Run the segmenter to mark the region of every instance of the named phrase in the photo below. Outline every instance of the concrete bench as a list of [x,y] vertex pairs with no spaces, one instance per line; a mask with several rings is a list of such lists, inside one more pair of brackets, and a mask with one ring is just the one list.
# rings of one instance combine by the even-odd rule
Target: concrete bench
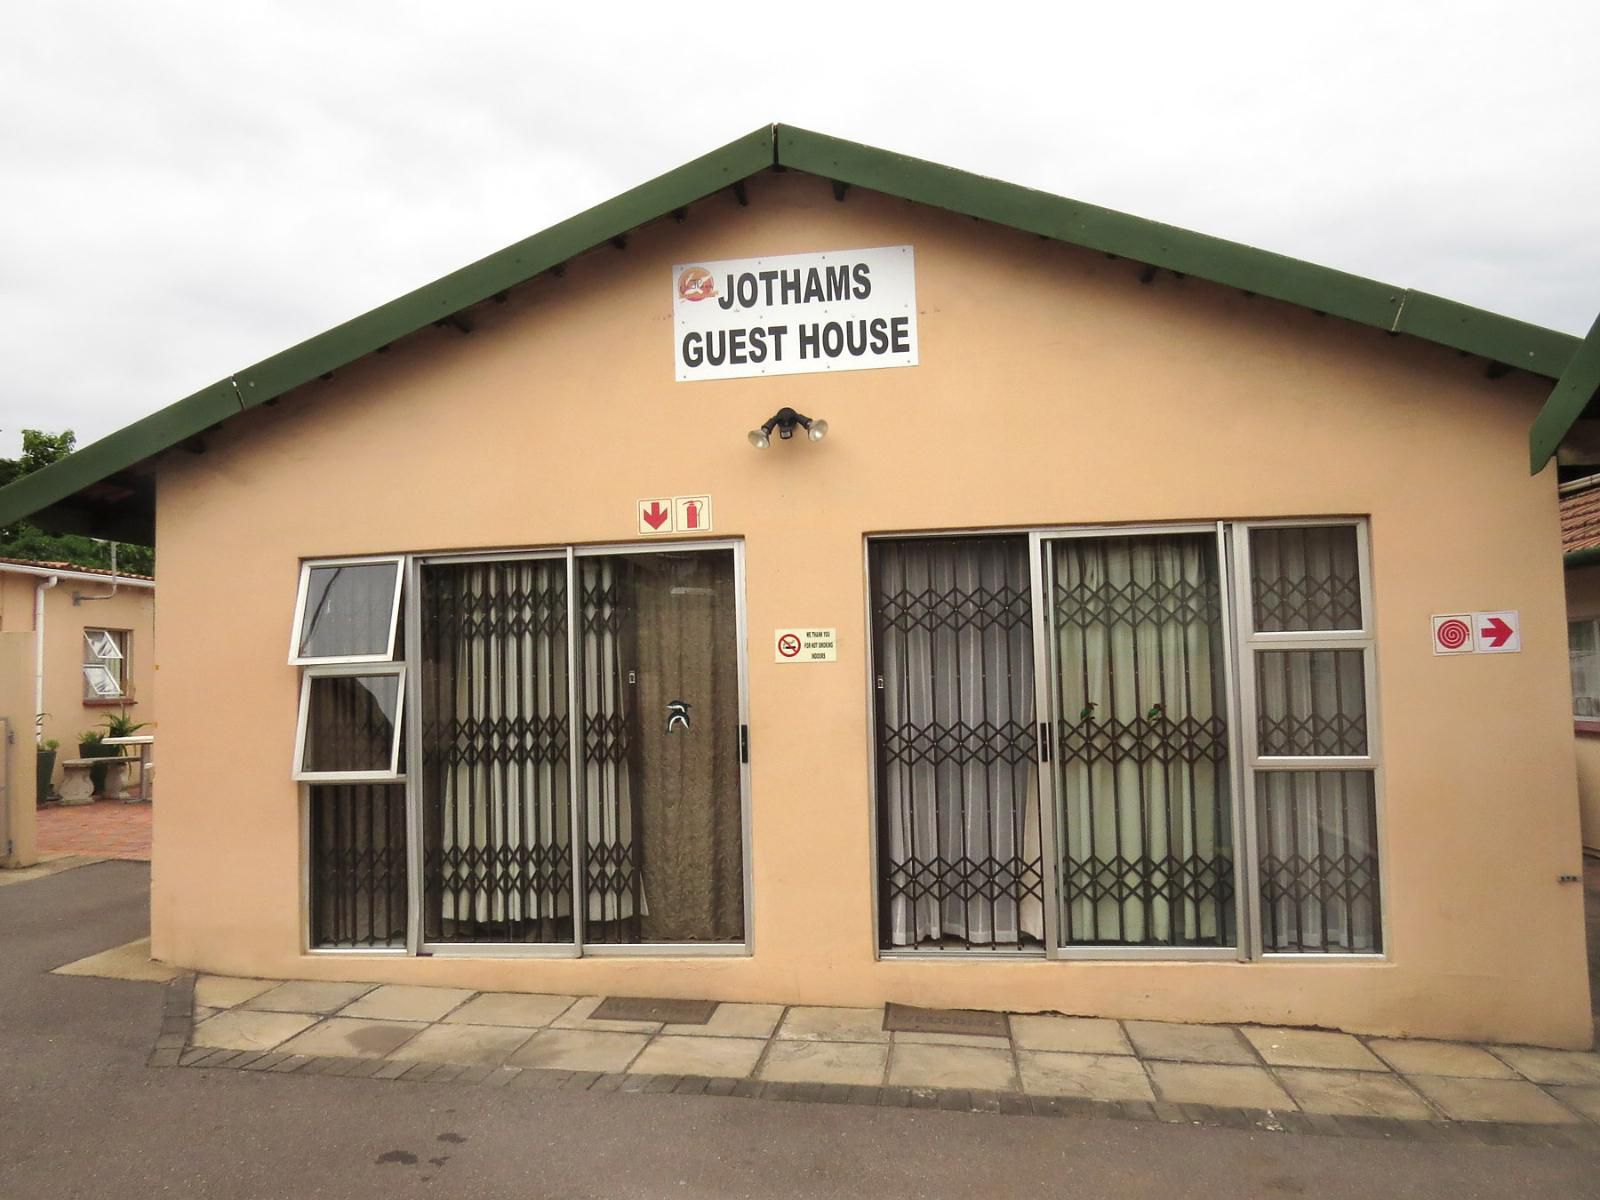
[[128,761],[120,757],[102,757],[98,758],[72,758],[62,760],[63,777],[60,789],[62,805],[80,805],[92,803],[94,795],[94,787],[90,772],[96,766],[106,767],[105,792],[111,796],[124,792],[123,775]]

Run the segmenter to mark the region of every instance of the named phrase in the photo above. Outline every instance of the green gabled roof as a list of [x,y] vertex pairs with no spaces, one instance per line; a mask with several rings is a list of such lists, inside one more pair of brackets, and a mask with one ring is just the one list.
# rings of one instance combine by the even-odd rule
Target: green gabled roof
[[86,447],[68,458],[0,490],[0,525],[28,516],[51,528],[152,541],[155,497],[148,481],[125,474],[129,469],[254,406],[265,403],[408,335],[460,312],[635,228],[773,167],[798,170],[1240,289],[1398,334],[1407,334],[1553,379],[1562,375],[1580,344],[1571,336],[1443,299],[1190,231],[788,126],[765,127],[561,223],[247,368]]
[[1530,433],[1530,466],[1534,473],[1540,471],[1555,454],[1565,436],[1600,394],[1600,316],[1598,316],[1588,335],[1571,359],[1536,419]]

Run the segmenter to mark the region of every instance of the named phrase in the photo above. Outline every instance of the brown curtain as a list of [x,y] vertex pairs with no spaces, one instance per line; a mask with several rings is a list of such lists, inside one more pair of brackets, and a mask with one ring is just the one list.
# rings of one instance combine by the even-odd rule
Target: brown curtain
[[[638,737],[638,835],[644,899],[641,934],[644,941],[740,941],[744,934],[736,605],[731,553],[701,551],[636,556],[632,559],[638,674],[634,715]],[[687,703],[688,728],[667,729],[674,701]]]

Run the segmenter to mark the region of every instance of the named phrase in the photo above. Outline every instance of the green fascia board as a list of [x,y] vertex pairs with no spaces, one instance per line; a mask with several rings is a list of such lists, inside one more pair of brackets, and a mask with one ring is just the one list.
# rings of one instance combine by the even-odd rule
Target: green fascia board
[[1416,336],[1554,379],[1571,359],[1578,340],[1561,333],[1436,297],[1237,243],[793,127],[778,128],[778,160],[783,165],[847,183],[1218,283],[1388,331]]
[[1530,470],[1537,474],[1556,453],[1562,441],[1600,389],[1600,316],[1597,317],[1586,338],[1559,379],[1534,422],[1530,434]]
[[[77,452],[67,459],[0,490],[0,525],[32,515],[40,524],[79,528],[98,522],[93,506],[64,504],[73,494],[194,436],[245,409],[267,402],[457,312],[464,310],[626,232],[771,167],[783,166],[1270,297],[1394,333],[1406,333],[1555,379],[1566,368],[1579,344],[1576,338],[1463,305],[1251,247],[797,128],[769,125],[496,253],[223,379]],[[140,497],[137,527],[154,530],[150,500]]]

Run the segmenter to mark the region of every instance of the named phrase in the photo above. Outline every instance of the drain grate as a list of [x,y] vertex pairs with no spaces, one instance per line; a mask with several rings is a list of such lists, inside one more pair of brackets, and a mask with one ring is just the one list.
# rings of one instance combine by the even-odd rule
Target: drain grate
[[673,1024],[703,1025],[708,1022],[718,1005],[717,1001],[638,998],[634,997],[608,997],[589,1014],[592,1020],[640,1021]]
[[884,1031],[975,1036],[1009,1037],[1009,1031],[1006,1017],[1003,1013],[969,1010],[923,1008],[893,1003],[886,1005],[883,1026]]

